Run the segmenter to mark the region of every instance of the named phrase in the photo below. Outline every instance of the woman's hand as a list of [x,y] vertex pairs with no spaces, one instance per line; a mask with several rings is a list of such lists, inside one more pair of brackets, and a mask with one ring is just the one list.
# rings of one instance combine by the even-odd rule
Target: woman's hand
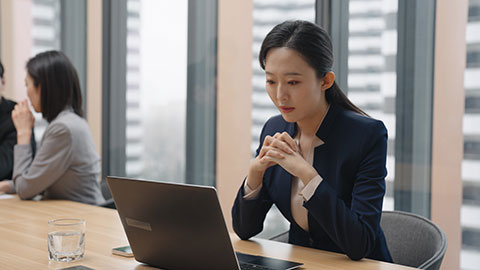
[[273,136],[265,136],[264,142],[260,151],[257,157],[251,162],[247,179],[247,183],[250,188],[254,189],[260,185],[262,181],[265,170],[272,166],[277,164],[276,162],[271,160],[265,159],[265,157],[269,157],[274,158],[278,160],[285,158],[285,153],[293,153],[298,150],[295,141],[285,132],[282,133],[277,133]]
[[298,177],[306,186],[310,180],[314,178],[317,174],[316,170],[303,158],[299,152],[294,152],[290,154],[285,153],[283,158],[279,159],[275,157],[269,156],[264,157],[266,162],[273,162],[280,165],[280,166],[291,174]]
[[28,106],[27,100],[25,100],[15,105],[13,112],[12,113],[12,120],[14,124],[17,131],[17,144],[30,144],[30,140],[32,135],[32,130],[34,123],[34,117]]
[[[297,177],[306,185],[310,180],[314,178],[317,174],[316,170],[306,161],[299,151],[297,151],[298,148],[295,142],[288,133],[285,132],[281,134],[275,134],[274,139],[282,141],[284,144],[276,142],[271,144],[271,151],[275,154],[268,154],[268,153],[261,158],[261,162],[268,164],[278,164],[287,171],[291,174]],[[288,148],[284,146],[286,145],[291,146],[289,145],[293,144],[295,148]]]
[[0,195],[1,193],[5,193],[9,192],[10,188],[10,184],[9,181],[1,181],[0,184]]
[[266,136],[262,147],[259,154],[253,163],[254,168],[258,171],[264,171],[268,168],[276,164],[275,162],[264,158],[269,157],[276,158],[277,160],[285,158],[285,154],[291,154],[297,151],[297,147],[295,141],[290,137],[288,133],[284,132],[282,133],[277,133],[273,136]]

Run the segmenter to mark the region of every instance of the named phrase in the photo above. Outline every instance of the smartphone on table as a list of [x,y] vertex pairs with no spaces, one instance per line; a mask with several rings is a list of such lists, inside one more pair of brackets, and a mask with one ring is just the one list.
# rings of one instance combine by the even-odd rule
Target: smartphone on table
[[113,248],[112,250],[112,254],[117,255],[123,256],[126,257],[133,257],[133,253],[130,247],[131,246],[123,246],[121,247]]

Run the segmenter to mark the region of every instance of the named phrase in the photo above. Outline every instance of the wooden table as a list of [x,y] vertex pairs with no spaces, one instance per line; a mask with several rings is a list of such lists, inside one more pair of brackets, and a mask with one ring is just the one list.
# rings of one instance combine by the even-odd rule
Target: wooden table
[[[137,262],[132,258],[126,258],[110,254],[112,248],[129,244],[116,211],[109,209],[68,201],[21,201],[16,197],[3,200],[0,195],[0,269],[55,269],[78,265],[82,265],[96,269],[155,269]],[[403,266],[365,259],[356,262],[348,259],[345,255],[307,248],[261,239],[254,239],[250,241],[241,241],[235,235],[231,234],[232,241],[235,249],[240,252],[296,261],[304,263],[304,269],[411,269]],[[81,218],[86,219],[85,256],[82,260],[71,263],[63,263],[49,262],[47,250],[47,221],[56,218]]]

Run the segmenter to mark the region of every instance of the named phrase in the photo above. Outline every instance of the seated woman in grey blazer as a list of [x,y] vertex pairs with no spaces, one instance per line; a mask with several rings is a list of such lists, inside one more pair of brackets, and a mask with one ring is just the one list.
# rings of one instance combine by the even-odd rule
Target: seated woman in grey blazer
[[71,200],[91,204],[100,204],[105,201],[102,195],[98,178],[100,171],[100,159],[95,149],[92,136],[86,121],[83,117],[81,92],[77,72],[69,60],[63,53],[56,51],[49,51],[36,55],[27,62],[27,75],[25,81],[27,89],[27,94],[35,111],[40,112],[49,123],[38,147],[36,155],[32,158],[32,152],[29,144],[32,134],[32,128],[34,124],[34,117],[29,109],[27,100],[18,103],[12,113],[12,119],[17,130],[17,144],[14,148],[14,164],[12,182],[9,187],[10,191],[14,191],[23,199],[30,199],[42,193],[44,199],[60,199]]

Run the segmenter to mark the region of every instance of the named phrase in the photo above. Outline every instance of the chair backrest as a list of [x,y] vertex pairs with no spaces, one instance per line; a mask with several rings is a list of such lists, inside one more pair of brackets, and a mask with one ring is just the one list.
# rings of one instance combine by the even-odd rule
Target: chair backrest
[[428,270],[439,269],[443,258],[447,248],[447,240],[445,234],[439,227],[429,220],[421,216],[410,213],[399,211],[386,211],[382,212],[381,225],[385,235],[387,244],[394,263]]
[[104,179],[100,182],[102,194],[104,196],[105,200],[105,202],[98,206],[106,207],[104,208],[116,209],[116,206],[113,199],[109,188],[105,179]]

